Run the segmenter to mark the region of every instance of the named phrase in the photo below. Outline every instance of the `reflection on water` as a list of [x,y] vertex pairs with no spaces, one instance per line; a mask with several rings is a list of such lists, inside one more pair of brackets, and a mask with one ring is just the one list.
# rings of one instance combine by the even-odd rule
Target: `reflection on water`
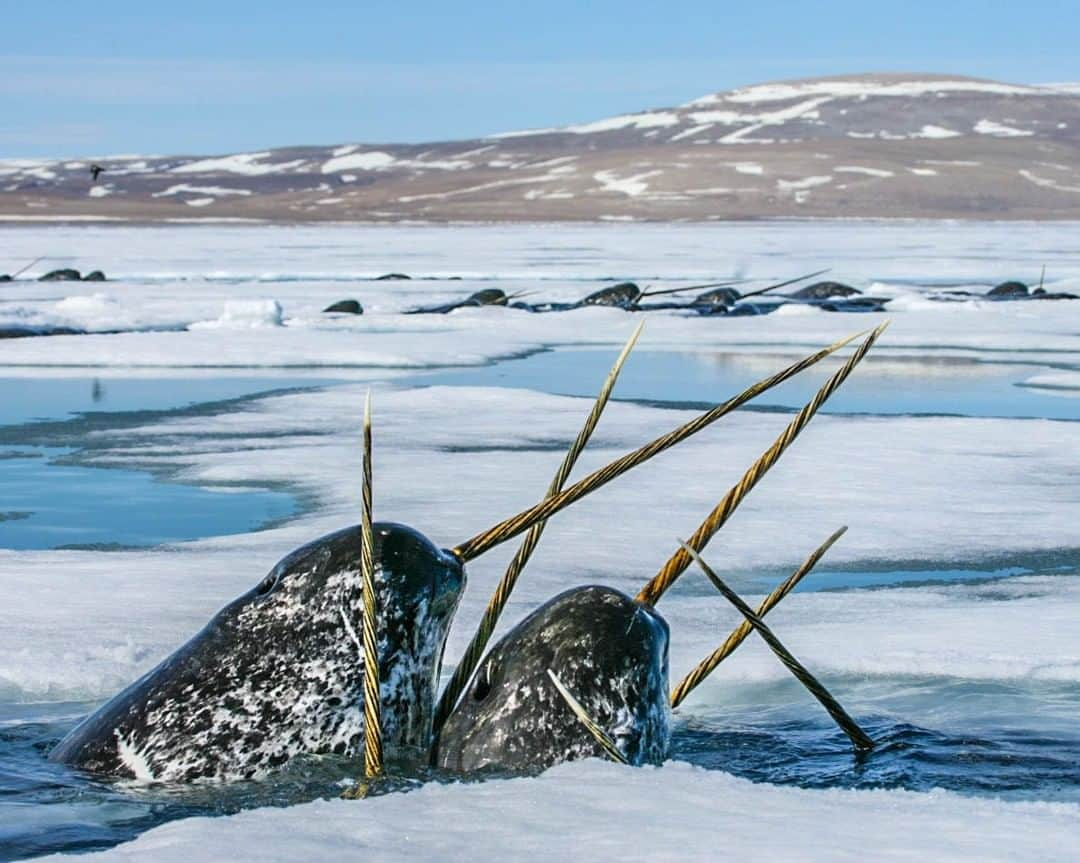
[[71,446],[9,445],[0,451],[0,549],[143,546],[251,531],[296,514],[300,506],[289,493],[240,487],[203,488],[169,482],[140,470],[91,467],[73,462],[86,432],[75,417],[88,412],[98,417],[112,413],[181,410],[196,404],[219,402],[292,387],[324,385],[333,380],[310,377],[101,378],[86,376],[49,378],[0,378],[0,426],[7,426],[3,437],[8,444],[34,436],[34,425],[23,425],[46,420],[59,421],[54,433]]
[[[914,359],[880,358],[870,355],[823,410],[839,413],[955,415],[989,417],[1036,417],[1073,420],[1080,419],[1080,400],[1018,385],[1045,367],[986,363],[963,359]],[[793,362],[791,355],[750,355],[712,351],[662,351],[639,349],[628,360],[615,390],[615,398],[672,404],[712,404],[725,399]],[[614,359],[614,351],[557,350],[485,367],[444,371],[418,376],[418,382],[435,385],[503,386],[594,398]],[[821,366],[776,387],[751,403],[751,407],[798,409],[813,395],[833,366],[826,361]]]
[[197,404],[235,399],[273,390],[321,386],[336,382],[337,378],[293,376],[285,377],[265,377],[216,375],[212,377],[128,377],[100,378],[84,374],[67,377],[0,377],[0,427],[46,420],[61,420],[83,412],[100,411],[112,412],[169,410],[185,408]]
[[94,468],[61,463],[67,451],[45,447],[23,447],[5,451],[0,467],[4,512],[0,513],[0,548],[12,549],[143,546],[250,531],[293,515],[299,507],[292,496],[283,492],[235,488],[212,489],[157,481],[151,474],[135,470]]

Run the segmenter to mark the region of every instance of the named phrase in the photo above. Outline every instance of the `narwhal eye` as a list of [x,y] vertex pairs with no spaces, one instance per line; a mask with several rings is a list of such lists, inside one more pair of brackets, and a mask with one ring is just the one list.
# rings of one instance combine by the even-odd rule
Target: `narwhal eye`
[[489,693],[491,689],[491,667],[489,663],[478,672],[472,695],[474,700],[479,702],[483,700]]
[[273,591],[280,581],[279,573],[275,572],[271,572],[256,588],[256,597],[261,598],[266,596]]

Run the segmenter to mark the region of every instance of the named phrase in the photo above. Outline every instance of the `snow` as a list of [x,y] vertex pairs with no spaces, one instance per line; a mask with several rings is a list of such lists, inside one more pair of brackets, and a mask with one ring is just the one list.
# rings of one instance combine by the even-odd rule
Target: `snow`
[[601,183],[601,191],[621,193],[631,197],[638,197],[647,191],[648,185],[645,180],[653,176],[661,174],[662,170],[653,170],[622,178],[618,177],[614,171],[607,170],[597,172],[593,175],[594,179]]
[[546,175],[522,177],[505,180],[499,180],[466,187],[457,188],[444,192],[399,196],[397,200],[401,202],[410,202],[419,200],[436,199],[467,194],[497,188],[522,185],[528,185],[534,183],[547,182],[560,179],[559,175],[553,171]]
[[0,176],[10,175],[28,170],[34,170],[43,168],[54,163],[50,160],[32,159],[8,158],[10,159],[0,159]]
[[587,134],[599,132],[614,131],[628,128],[639,129],[647,129],[677,125],[680,121],[679,114],[668,111],[658,111],[619,116],[593,122],[564,127],[558,131],[580,134]]
[[263,300],[231,300],[226,302],[221,316],[214,321],[200,322],[191,324],[192,329],[201,328],[251,329],[266,327],[282,327],[282,306],[274,299],[265,299]]
[[884,178],[894,176],[893,172],[888,170],[861,166],[845,166],[835,166],[832,171],[840,173],[849,173],[864,174],[870,176]]
[[999,137],[1017,137],[1032,136],[1034,132],[1027,130],[1023,130],[1014,128],[989,119],[980,119],[974,127],[973,131],[978,134],[982,134],[991,135]]
[[538,128],[500,133],[488,136],[491,139],[501,139],[535,135],[568,133],[573,134],[587,134],[628,129],[646,129],[661,128],[677,125],[682,121],[677,113],[669,111],[656,111],[616,116],[592,122],[561,127]]
[[691,137],[712,128],[713,124],[709,123],[707,124],[692,126],[672,136],[669,140],[673,142]]
[[[803,101],[788,107],[755,115],[743,115],[736,122],[748,122],[749,124],[721,138],[720,142],[725,144],[740,143],[751,141],[764,142],[760,139],[753,139],[748,137],[763,128],[770,126],[781,125],[792,120],[816,115],[817,108],[830,100],[826,98],[820,98]],[[703,113],[712,118],[714,122],[722,122],[717,113],[712,111]],[[692,115],[697,122],[707,122],[700,112]]]
[[660,860],[715,861],[718,854],[739,859],[825,861],[872,859],[882,861],[978,859],[987,863],[1012,863],[1017,860],[1069,860],[1080,840],[1080,805],[1039,803],[1019,804],[967,799],[940,790],[921,795],[908,792],[775,789],[677,763],[658,768],[627,769],[595,760],[557,767],[540,777],[465,785],[428,785],[410,794],[382,796],[361,801],[321,801],[285,810],[262,809],[227,818],[197,818],[162,826],[121,847],[85,859],[177,861],[236,858],[238,851],[269,860],[325,859],[329,856],[360,856],[389,861],[464,861],[508,859],[524,861],[616,859],[649,863]]
[[171,173],[203,173],[224,172],[250,176],[254,176],[286,172],[294,170],[304,164],[304,160],[296,160],[280,163],[263,163],[262,160],[272,155],[269,151],[250,153],[244,153],[214,158],[202,159],[184,163],[171,169]]
[[1047,372],[1031,376],[1023,382],[1025,386],[1041,388],[1064,395],[1080,395],[1080,371],[1063,371]]
[[353,148],[343,148],[346,152],[339,154],[337,150],[334,151],[335,158],[330,159],[323,163],[320,171],[324,174],[350,170],[378,170],[394,166],[395,159],[391,154],[381,151],[370,151],[362,153],[352,153]]
[[934,125],[924,125],[918,133],[912,133],[911,137],[917,137],[937,139],[951,138],[959,136],[963,134],[946,128]]
[[154,198],[171,196],[181,194],[188,194],[218,196],[236,195],[247,196],[251,194],[251,190],[217,186],[199,186],[188,184],[175,184],[159,192],[152,194]]
[[1080,83],[1076,82],[1063,82],[1059,83],[1049,83],[1038,85],[1041,89],[1069,95],[1080,95]]
[[[0,551],[6,625],[0,628],[0,705],[103,699],[148,669],[302,542],[356,520],[359,419],[366,390],[374,385],[377,510],[450,546],[537,500],[589,407],[587,399],[491,386],[416,385],[414,374],[438,366],[476,366],[549,348],[595,348],[612,357],[640,318],[604,307],[547,315],[478,307],[443,316],[400,316],[399,311],[496,285],[558,300],[582,296],[604,279],[626,277],[667,288],[734,273],[773,280],[832,265],[834,277],[894,300],[890,330],[845,388],[886,404],[897,387],[969,375],[972,385],[1020,364],[1025,390],[1064,399],[1080,390],[1080,303],[930,303],[906,279],[972,285],[1034,275],[1045,260],[1051,289],[1080,289],[1080,267],[1072,251],[1076,223],[867,222],[363,228],[354,226],[24,227],[0,231],[0,252],[22,260],[63,250],[68,264],[101,263],[114,281],[95,294],[28,279],[0,298],[0,323],[123,333],[0,341],[3,374],[32,381],[92,365],[99,375],[218,375],[229,366],[272,378],[274,367],[344,378],[342,385],[266,397],[221,412],[181,415],[93,433],[92,464],[138,466],[208,486],[285,484],[312,505],[310,511],[273,529],[144,551]],[[384,859],[715,858],[718,852],[761,859],[1070,859],[1080,836],[1077,804],[1007,802],[940,792],[802,790],[752,783],[678,763],[637,770],[590,762],[563,766],[538,778],[425,788],[359,802],[330,801],[170,823],[102,855],[109,859],[188,860],[252,855],[272,859],[324,859],[354,850]],[[834,414],[820,416],[748,498],[704,556],[755,604],[765,579],[792,567],[840,523],[851,527],[827,558],[830,565],[860,567],[1047,558],[1075,545],[1080,483],[1072,423],[1042,419]],[[1075,575],[1042,572],[998,581],[794,594],[770,616],[783,640],[814,671],[840,684],[853,712],[872,709],[868,688],[925,681],[1080,685],[1076,637],[1080,581]],[[787,413],[738,412],[555,518],[511,601],[503,629],[556,591],[585,579],[632,591],[641,586],[791,418]],[[762,377],[812,349],[883,318],[833,315],[801,306],[759,318],[711,319],[652,313],[615,396],[662,351],[690,351],[704,367],[733,361]],[[703,595],[701,578],[690,572],[661,606],[672,627],[672,675],[684,674],[737,620],[729,607]],[[614,400],[574,475],[579,476],[695,415],[687,409]],[[685,703],[685,717],[720,709],[741,692],[757,697],[787,673],[760,644],[749,643]],[[446,655],[459,657],[512,545],[476,560]],[[913,706],[904,721],[933,728],[939,710],[952,710],[961,725],[983,721],[963,701]],[[328,303],[351,295],[364,302],[363,317],[327,319],[319,312]],[[839,365],[833,358],[806,374],[816,384]],[[409,283],[368,280],[391,270],[411,273]]]
[[1059,183],[1054,179],[1042,177],[1027,169],[1020,169],[1018,172],[1023,178],[1036,185],[1041,187],[1054,189],[1058,191],[1073,192],[1073,193],[1080,192],[1080,186],[1072,186]]
[[[934,93],[984,93],[1000,95],[1028,95],[1043,92],[1044,88],[1004,84],[988,81],[958,79],[914,80],[894,82],[865,79],[830,79],[795,83],[764,84],[706,96],[687,103],[691,106],[721,102],[750,103],[791,100],[808,96],[827,96],[832,98],[893,97],[916,97]],[[1047,85],[1045,92],[1069,92],[1060,85]]]
[[412,159],[401,159],[383,151],[368,151],[361,153],[352,152],[356,147],[351,147],[343,154],[327,160],[320,169],[323,174],[354,170],[377,171],[391,168],[450,171],[471,168],[473,163],[460,158],[452,159],[426,159],[424,153]]
[[812,176],[792,181],[777,179],[777,186],[778,190],[788,192],[798,190],[804,190],[830,183],[833,179],[831,175],[822,175],[818,176]]

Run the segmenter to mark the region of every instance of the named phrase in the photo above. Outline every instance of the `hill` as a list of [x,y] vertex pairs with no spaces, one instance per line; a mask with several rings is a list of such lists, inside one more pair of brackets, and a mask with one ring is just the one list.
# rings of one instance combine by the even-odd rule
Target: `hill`
[[[622,115],[580,125],[506,133],[482,139],[403,145],[303,146],[217,156],[131,156],[73,160],[0,160],[0,217],[6,220],[81,217],[151,220],[206,218],[287,221],[344,220],[690,220],[792,217],[864,217],[1056,219],[1080,217],[1080,85],[1019,85],[960,77],[878,74],[769,83],[708,95],[680,106]],[[91,164],[105,169],[92,183]]]

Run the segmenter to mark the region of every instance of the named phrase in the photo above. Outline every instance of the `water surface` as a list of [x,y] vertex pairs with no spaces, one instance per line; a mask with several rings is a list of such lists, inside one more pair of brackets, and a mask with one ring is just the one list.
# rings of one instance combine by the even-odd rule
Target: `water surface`
[[[1022,385],[1045,366],[997,363],[965,359],[935,359],[882,357],[870,355],[823,408],[823,412],[886,415],[909,415],[1080,419],[1080,400],[1052,391]],[[614,398],[673,405],[707,405],[720,402],[795,361],[804,354],[774,355],[750,355],[719,351],[673,351],[637,349],[628,360],[616,386]],[[594,398],[618,352],[587,349],[558,349],[482,367],[446,370],[418,376],[418,382],[442,385],[501,386]],[[744,408],[799,410],[838,364],[826,362],[768,391]]]

